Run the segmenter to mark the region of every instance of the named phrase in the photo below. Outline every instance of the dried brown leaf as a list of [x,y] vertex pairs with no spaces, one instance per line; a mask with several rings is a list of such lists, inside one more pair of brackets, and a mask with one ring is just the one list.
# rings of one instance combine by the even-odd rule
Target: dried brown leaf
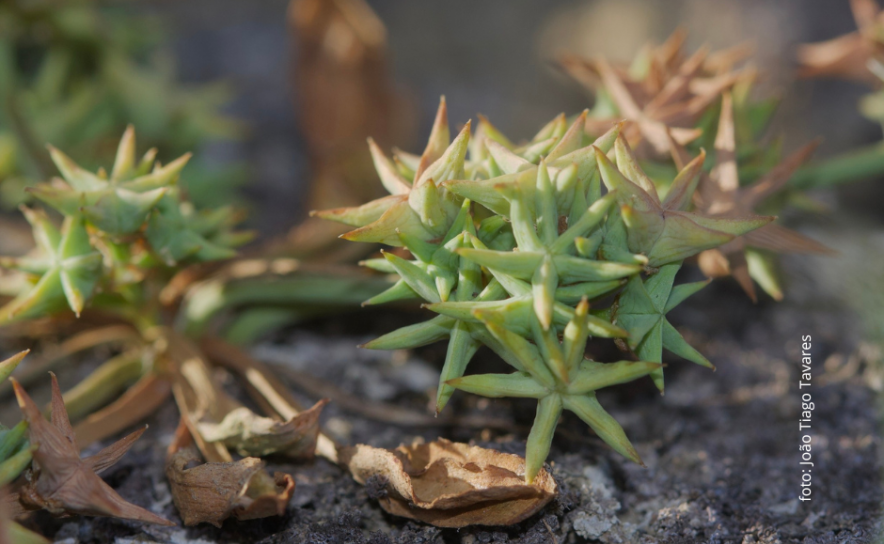
[[233,462],[214,462],[191,465],[202,460],[183,417],[167,457],[166,472],[174,502],[185,524],[189,526],[205,522],[220,527],[226,518],[233,517],[240,520],[256,519],[283,514],[294,490],[295,484],[291,475],[276,472],[272,478],[264,469],[264,462],[254,457],[249,457]]
[[[268,367],[242,350],[216,337],[204,336],[201,345],[202,350],[212,361],[234,372],[246,383],[249,394],[267,414],[274,414],[286,420],[294,419],[304,411],[289,391]],[[326,434],[319,433],[315,441],[315,453],[334,463],[338,463],[337,446]],[[310,389],[323,396],[330,396],[316,389]]]
[[246,407],[239,407],[227,413],[219,423],[208,421],[196,423],[200,432],[205,439],[211,442],[219,442],[245,456],[264,456],[272,454],[280,454],[293,458],[313,458],[319,432],[319,417],[324,406],[328,403],[328,399],[322,399],[311,408],[294,416],[285,422],[257,415]]
[[557,491],[553,478],[542,469],[531,485],[525,483],[525,460],[521,457],[475,446],[440,439],[427,444],[415,444],[390,450],[361,445],[340,449],[339,456],[357,482],[364,484],[372,476],[381,477],[386,481],[387,495],[378,501],[388,513],[425,522],[440,527],[463,527],[471,525],[485,525],[498,526],[515,524],[533,515],[549,502]]
[[[790,155],[779,164],[749,186],[740,186],[737,167],[733,104],[730,93],[725,92],[723,97],[717,135],[715,140],[716,162],[709,174],[701,174],[698,189],[694,194],[694,203],[698,211],[711,217],[730,218],[755,214],[755,208],[767,198],[782,190],[795,171],[811,157],[819,142],[813,141]],[[832,253],[831,249],[799,233],[777,224],[770,223],[745,235],[739,236],[717,249],[702,252],[699,257],[699,265],[704,274],[711,278],[732,275],[754,303],[757,298],[745,253],[748,246],[783,253]],[[683,161],[687,151],[676,142],[670,139],[670,150],[676,162]]]
[[[693,127],[706,110],[718,99],[721,93],[733,85],[744,72],[733,68],[745,58],[746,47],[715,53],[704,47],[688,57],[682,52],[686,33],[678,29],[663,45],[641,51],[639,57],[646,59],[647,68],[639,79],[630,67],[611,63],[602,58],[587,60],[567,55],[560,57],[560,63],[569,74],[586,88],[597,91],[604,90],[616,106],[620,116],[632,122],[623,133],[640,156],[662,156],[668,152],[670,137],[683,146],[699,137],[703,131]],[[611,119],[592,119],[587,122],[587,133],[601,135],[600,129],[610,124]]]
[[30,509],[45,509],[56,515],[75,514],[95,516],[107,516],[166,525],[174,525],[167,520],[145,509],[127,502],[96,475],[120,459],[143,432],[146,427],[107,447],[92,457],[81,459],[76,444],[75,437],[62,400],[62,395],[55,376],[51,373],[52,385],[52,419],[51,423],[44,418],[40,410],[18,382],[12,379],[14,390],[25,419],[29,424],[29,438],[31,443],[38,446],[34,454],[34,471],[26,474],[28,482],[20,491],[20,502]]
[[[385,146],[395,142],[408,142],[415,128],[414,102],[397,88],[390,75],[385,25],[365,0],[291,0],[288,13],[288,24],[296,49],[292,71],[296,91],[294,100],[314,171],[308,200],[310,209],[326,209],[356,205],[376,198],[382,194],[365,140],[369,135]],[[309,219],[292,230],[280,249],[291,255],[327,262],[348,262],[365,253],[341,243],[337,238],[348,230],[337,224],[315,219]]]
[[313,456],[319,433],[319,416],[327,400],[322,400],[309,410],[292,415],[285,421],[258,415],[226,393],[214,380],[207,365],[189,341],[176,335],[171,335],[170,355],[178,361],[179,370],[173,390],[180,409],[200,449],[207,460],[226,462],[231,460],[226,448],[232,448],[244,456],[280,454],[295,458],[309,458]]
[[316,176],[312,185],[310,207],[314,209],[324,209],[367,201],[378,196],[371,160],[365,141],[370,135],[386,146],[412,131],[412,106],[395,88],[389,70],[385,25],[364,0],[292,0],[289,7],[288,21],[297,49],[293,73],[297,90],[295,101]]

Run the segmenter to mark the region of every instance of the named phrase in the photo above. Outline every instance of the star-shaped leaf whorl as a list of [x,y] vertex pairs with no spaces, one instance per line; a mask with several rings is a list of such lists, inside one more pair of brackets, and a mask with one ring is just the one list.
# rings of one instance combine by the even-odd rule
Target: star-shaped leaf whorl
[[92,294],[102,275],[102,256],[91,244],[84,220],[81,216],[66,217],[60,232],[42,210],[35,210],[23,207],[22,211],[31,225],[37,247],[32,254],[21,258],[4,258],[0,263],[4,267],[20,270],[38,279],[31,288],[22,293],[0,310],[0,322],[36,317],[68,307],[77,315],[82,311],[86,301]]

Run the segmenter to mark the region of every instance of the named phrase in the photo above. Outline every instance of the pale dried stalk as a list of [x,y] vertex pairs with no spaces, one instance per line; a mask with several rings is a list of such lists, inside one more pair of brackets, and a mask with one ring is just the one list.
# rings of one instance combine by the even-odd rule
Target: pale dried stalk
[[[114,343],[141,343],[141,338],[137,331],[128,325],[112,325],[85,331],[74,335],[61,343],[50,347],[36,357],[31,358],[27,364],[22,366],[21,372],[15,377],[22,385],[26,386],[38,379],[42,379],[48,371],[52,370],[66,358],[74,354],[102,345]],[[13,391],[9,382],[2,382],[0,386],[0,398],[5,397]]]
[[[264,364],[253,359],[241,350],[215,337],[205,337],[202,343],[202,349],[210,359],[243,377],[249,385],[249,391],[254,400],[268,413],[275,413],[285,420],[291,419],[304,411],[295,398],[279,382]],[[321,432],[316,442],[316,454],[334,463],[338,463],[337,446],[333,440]]]

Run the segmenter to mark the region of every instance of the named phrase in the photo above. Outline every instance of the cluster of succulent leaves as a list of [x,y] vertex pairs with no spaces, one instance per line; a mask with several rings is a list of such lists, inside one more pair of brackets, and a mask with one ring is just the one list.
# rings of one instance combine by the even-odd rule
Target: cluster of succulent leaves
[[[662,350],[667,350],[703,366],[711,366],[666,319],[666,313],[707,283],[673,285],[683,259],[719,246],[772,221],[772,216],[715,217],[690,211],[705,157],[702,153],[675,176],[662,198],[655,183],[645,174],[617,124],[592,142],[586,133],[587,111],[568,122],[562,114],[549,123],[528,143],[516,147],[483,118],[473,136],[469,122],[451,142],[444,98],[426,148],[420,157],[399,152],[392,161],[370,142],[379,177],[391,195],[359,207],[317,212],[321,216],[357,227],[343,238],[404,248],[365,262],[366,266],[399,276],[399,282],[367,303],[419,298],[437,317],[387,334],[365,345],[376,350],[413,348],[448,338],[448,350],[437,394],[436,410],[442,410],[456,388],[491,397],[525,397],[539,399],[536,419],[528,439],[526,479],[531,482],[547,456],[556,425],[563,408],[574,412],[614,449],[637,463],[641,461],[618,423],[597,403],[596,390],[649,375],[663,389]],[[589,337],[620,339],[636,354],[636,360],[602,363],[584,359]],[[463,375],[470,360],[481,345],[488,346],[516,371],[510,374]]]
[[33,231],[36,247],[28,256],[0,259],[2,267],[20,272],[23,281],[15,283],[15,298],[0,309],[0,323],[45,316],[69,309],[79,316],[88,301],[93,298],[92,306],[118,312],[137,325],[148,326],[161,323],[157,298],[158,292],[181,266],[191,263],[229,258],[235,255],[234,247],[247,241],[251,234],[232,230],[242,217],[231,206],[198,210],[184,196],[178,184],[181,171],[188,162],[189,153],[165,165],[155,161],[156,149],[151,149],[140,159],[136,158],[135,130],[129,126],[120,141],[110,174],[102,167],[96,174],[83,169],[65,154],[50,146],[49,155],[62,176],[30,188],[29,193],[63,218],[60,227],[44,209],[22,206],[22,210]]
[[[629,65],[616,65],[600,59],[561,58],[565,69],[595,95],[596,102],[585,127],[590,134],[598,134],[611,119],[626,118],[634,124],[626,136],[635,145],[642,165],[658,188],[665,191],[669,182],[686,163],[704,149],[711,153],[701,176],[700,189],[693,198],[696,209],[714,217],[734,217],[753,213],[778,214],[788,205],[819,210],[819,206],[798,189],[835,184],[881,171],[883,155],[879,147],[862,154],[859,166],[850,164],[858,157],[840,157],[802,169],[817,144],[813,142],[787,158],[782,158],[782,140],[768,135],[770,122],[778,104],[777,98],[757,98],[754,88],[758,73],[750,64],[743,64],[750,51],[744,46],[714,53],[704,48],[689,56],[683,53],[684,33],[676,32],[661,46],[645,48]],[[739,236],[719,249],[704,251],[699,257],[700,269],[710,278],[733,276],[751,299],[756,300],[755,282],[776,301],[784,298],[778,253],[826,253],[831,251],[820,243],[773,223],[748,235]]]
[[[160,46],[162,26],[158,20],[140,14],[132,7],[94,0],[11,0],[0,5],[0,202],[7,207],[21,203],[25,196],[21,189],[50,177],[53,168],[43,153],[43,142],[49,142],[69,152],[88,167],[96,167],[111,157],[116,139],[127,123],[138,125],[142,139],[165,155],[178,155],[194,149],[211,140],[235,138],[242,130],[239,123],[221,114],[219,109],[229,101],[230,91],[220,83],[186,88],[177,81],[171,55]],[[191,166],[186,189],[198,207],[226,202],[243,176],[242,168],[231,164],[220,170],[202,159]]]

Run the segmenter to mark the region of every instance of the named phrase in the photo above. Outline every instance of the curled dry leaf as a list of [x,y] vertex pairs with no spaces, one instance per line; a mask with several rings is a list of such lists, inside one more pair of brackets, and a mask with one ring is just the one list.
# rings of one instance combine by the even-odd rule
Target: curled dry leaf
[[[204,336],[201,343],[202,351],[215,363],[233,372],[248,385],[246,389],[254,401],[259,404],[266,413],[278,416],[283,419],[293,419],[303,412],[303,408],[282,383],[266,365],[254,359],[243,350],[216,337]],[[320,432],[316,439],[314,453],[334,463],[338,462],[337,445],[327,436]],[[331,396],[322,391],[322,395]],[[318,390],[314,387],[310,387],[314,391]]]
[[[170,355],[179,362],[179,371],[173,391],[182,413],[201,450],[209,461],[230,461],[226,448],[234,449],[243,456],[261,456],[280,454],[293,458],[313,458],[319,432],[319,416],[327,400],[320,400],[310,410],[293,415],[284,421],[256,414],[233,398],[214,382],[208,366],[195,348],[185,339],[171,335]],[[218,451],[220,447],[226,450],[216,459],[207,450]]]
[[341,449],[340,456],[343,464],[348,467],[355,480],[363,484],[372,476],[382,477],[386,482],[386,496],[380,499],[381,506],[389,513],[425,522],[440,527],[463,527],[471,525],[510,525],[523,521],[544,507],[556,494],[556,483],[546,470],[541,470],[531,485],[525,483],[525,460],[521,457],[475,446],[440,439],[428,444],[415,444],[390,450],[361,445]]
[[14,390],[25,419],[29,424],[29,440],[38,447],[33,453],[35,469],[26,474],[27,483],[20,490],[20,502],[26,507],[32,509],[45,509],[55,515],[74,514],[94,516],[107,516],[166,525],[174,525],[167,520],[145,509],[127,502],[97,475],[118,461],[142,434],[145,429],[138,430],[88,458],[80,459],[75,438],[55,375],[51,373],[52,390],[51,423],[44,418],[38,407],[17,381],[12,379]]
[[[254,519],[283,514],[294,490],[294,481],[290,475],[278,473],[271,477],[264,469],[264,462],[251,456],[235,462],[223,441],[210,441],[203,433],[206,422],[221,422],[220,428],[224,428],[224,420],[233,412],[245,410],[241,405],[222,391],[214,382],[198,350],[186,339],[170,331],[164,331],[168,342],[167,354],[178,366],[173,392],[181,412],[181,423],[168,453],[166,471],[174,501],[186,526],[206,522],[218,526],[230,516],[243,520]],[[257,442],[244,434],[235,435],[238,443],[253,446],[261,443],[266,450],[285,423],[251,414],[243,419],[250,434],[260,430],[253,427],[255,420],[267,420],[261,428],[266,431]],[[298,453],[312,455],[319,426],[314,423],[316,430],[306,445]],[[324,403],[318,403],[313,413],[300,419],[291,418],[310,427],[310,418],[316,418]],[[282,446],[288,448],[304,444],[302,437]],[[202,459],[209,462],[191,466]]]
[[220,423],[197,423],[199,431],[206,440],[212,442],[219,442],[245,456],[262,456],[278,453],[294,458],[313,457],[320,429],[319,424],[319,415],[329,399],[322,399],[310,409],[297,415],[285,422],[257,415],[246,407],[236,408],[226,414]]
[[291,476],[278,472],[271,477],[264,469],[264,462],[254,457],[248,457],[237,461],[204,463],[192,466],[196,462],[202,461],[199,451],[193,444],[193,438],[183,418],[169,449],[166,470],[174,502],[185,524],[189,526],[205,522],[220,527],[225,519],[232,516],[240,520],[255,519],[283,514],[294,490],[295,484]]

